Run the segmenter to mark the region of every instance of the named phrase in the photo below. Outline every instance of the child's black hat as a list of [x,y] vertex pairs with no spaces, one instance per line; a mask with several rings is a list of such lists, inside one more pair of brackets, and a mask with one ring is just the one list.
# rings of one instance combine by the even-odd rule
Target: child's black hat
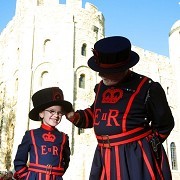
[[58,105],[62,106],[64,111],[66,112],[70,112],[72,109],[72,104],[69,102],[64,100],[64,96],[62,90],[58,87],[49,87],[51,88],[47,88],[37,91],[34,95],[33,93],[32,100],[34,108],[29,112],[29,118],[36,121],[39,121],[39,112],[42,111],[47,108],[51,106]]

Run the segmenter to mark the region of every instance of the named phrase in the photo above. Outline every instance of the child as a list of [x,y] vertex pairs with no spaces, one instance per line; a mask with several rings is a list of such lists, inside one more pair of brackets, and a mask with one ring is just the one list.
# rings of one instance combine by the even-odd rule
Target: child
[[[70,158],[69,137],[64,133],[59,131],[55,127],[59,124],[61,120],[63,115],[71,110],[72,106],[70,102],[64,100],[63,94],[62,90],[57,87],[52,87],[50,88],[43,89],[35,93],[32,97],[34,107],[29,113],[29,118],[35,121],[42,121],[42,124],[40,128],[26,131],[21,143],[18,148],[14,161],[14,165],[15,171],[14,177],[17,179],[30,180],[46,180],[62,180],[62,177],[69,165]],[[29,157],[29,163],[27,161]]]

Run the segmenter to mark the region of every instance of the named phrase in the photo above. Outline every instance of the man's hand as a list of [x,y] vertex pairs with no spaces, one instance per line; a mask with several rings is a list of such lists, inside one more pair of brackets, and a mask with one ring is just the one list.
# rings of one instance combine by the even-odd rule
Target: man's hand
[[69,120],[73,118],[75,113],[76,112],[71,111],[73,112],[70,112],[66,114],[66,118]]
[[66,114],[66,118],[75,125],[77,125],[78,121],[79,123],[80,118],[80,114],[76,112],[72,112],[74,111],[70,112]]

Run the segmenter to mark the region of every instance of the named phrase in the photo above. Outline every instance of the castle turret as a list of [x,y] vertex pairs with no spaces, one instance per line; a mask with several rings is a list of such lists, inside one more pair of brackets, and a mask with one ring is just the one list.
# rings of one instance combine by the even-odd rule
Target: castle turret
[[82,6],[82,0],[66,0],[67,7],[68,6],[72,6],[74,8],[81,8]]
[[171,149],[171,160],[170,158],[171,166],[172,170],[175,170],[175,173],[173,173],[173,179],[179,179],[180,175],[178,166],[179,168],[180,157],[178,156],[178,152],[180,152],[180,142],[178,138],[176,137],[179,137],[180,127],[180,116],[179,112],[180,102],[180,93],[179,95],[180,89],[180,20],[179,20],[175,22],[172,27],[169,34],[169,50],[170,60],[173,66],[174,79],[174,83],[173,85],[176,93],[172,94],[176,97],[174,110],[175,126],[173,130],[173,133],[169,139],[171,140],[171,144],[169,146]]
[[[169,50],[170,60],[173,66],[174,74],[175,78],[175,82],[177,82],[174,84],[177,94],[177,100],[176,98],[177,103],[177,107],[180,107],[180,96],[178,92],[180,92],[180,78],[179,80],[180,74],[180,69],[179,71],[180,65],[180,20],[179,20],[175,22],[172,27],[169,34]],[[178,113],[177,111],[176,117],[177,121],[176,122],[176,128],[180,128],[180,123],[178,123],[180,119],[179,111]]]
[[169,33],[169,49],[170,59],[174,61],[176,61],[178,58],[180,63],[180,49],[179,51],[180,45],[180,20],[177,20],[173,25]]

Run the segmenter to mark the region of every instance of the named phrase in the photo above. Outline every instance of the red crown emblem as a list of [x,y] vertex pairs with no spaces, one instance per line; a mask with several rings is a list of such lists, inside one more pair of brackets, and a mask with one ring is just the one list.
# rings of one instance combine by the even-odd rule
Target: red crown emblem
[[55,135],[51,134],[51,132],[48,132],[48,134],[46,133],[42,135],[42,137],[44,140],[45,141],[54,142],[56,138]]
[[120,97],[121,99],[123,95],[123,91],[121,89],[117,89],[111,88],[113,89],[108,89],[103,93],[102,98],[102,103],[117,103],[115,102],[119,101]]

